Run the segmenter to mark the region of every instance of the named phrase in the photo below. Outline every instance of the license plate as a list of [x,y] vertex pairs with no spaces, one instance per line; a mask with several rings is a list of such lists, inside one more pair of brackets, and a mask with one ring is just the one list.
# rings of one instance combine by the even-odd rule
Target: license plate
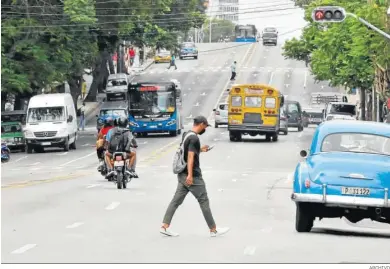
[[51,142],[42,142],[41,145],[44,146],[50,146],[51,144]]
[[155,125],[151,125],[153,126],[149,126],[149,128],[157,128],[157,126]]
[[366,196],[370,195],[370,189],[366,188],[347,187],[346,187],[342,187],[342,194],[349,195],[353,195]]
[[114,164],[114,166],[124,166],[124,161],[115,161]]

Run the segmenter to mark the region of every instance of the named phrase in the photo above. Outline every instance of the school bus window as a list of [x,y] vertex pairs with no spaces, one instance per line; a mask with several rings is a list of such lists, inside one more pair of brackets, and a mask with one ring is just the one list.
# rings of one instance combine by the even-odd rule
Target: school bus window
[[246,97],[245,100],[245,106],[248,107],[260,108],[262,105],[262,98],[260,97],[254,96],[250,96],[252,97]]
[[234,107],[241,107],[242,103],[242,99],[241,96],[232,96],[231,99],[233,108]]
[[265,100],[265,107],[268,108],[275,108],[276,106],[276,100],[275,98],[267,97]]

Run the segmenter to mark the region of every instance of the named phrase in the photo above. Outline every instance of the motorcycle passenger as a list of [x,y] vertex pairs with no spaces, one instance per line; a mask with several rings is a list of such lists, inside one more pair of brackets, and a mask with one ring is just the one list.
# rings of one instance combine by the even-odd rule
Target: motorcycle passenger
[[104,161],[104,153],[106,141],[105,137],[110,129],[114,128],[114,121],[111,117],[107,117],[105,121],[104,126],[100,131],[97,137],[96,147],[97,151],[97,155],[99,162],[100,160],[99,164],[98,171],[101,171],[102,167],[103,169]]
[[136,156],[136,153],[131,149],[132,147],[136,148],[137,144],[133,135],[128,128],[128,119],[125,117],[119,117],[116,122],[118,126],[112,129],[107,133],[106,138],[107,143],[105,157],[105,161],[108,168],[108,172],[107,177],[111,177],[114,173],[112,163],[111,163],[114,152],[126,152],[125,160],[126,158],[126,173],[131,177],[139,178],[133,169]]

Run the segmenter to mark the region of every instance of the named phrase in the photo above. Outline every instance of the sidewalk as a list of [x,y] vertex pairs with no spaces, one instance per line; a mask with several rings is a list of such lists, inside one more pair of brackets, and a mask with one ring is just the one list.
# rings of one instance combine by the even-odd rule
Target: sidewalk
[[[154,62],[154,60],[155,59],[151,58],[146,59],[142,65],[140,65],[139,54],[139,49],[136,49],[136,54],[134,59],[134,63],[132,67],[131,68],[128,61],[128,73],[131,75],[139,75],[139,73],[145,70],[151,66]],[[146,49],[145,51],[145,55],[147,55],[150,50],[151,49]]]

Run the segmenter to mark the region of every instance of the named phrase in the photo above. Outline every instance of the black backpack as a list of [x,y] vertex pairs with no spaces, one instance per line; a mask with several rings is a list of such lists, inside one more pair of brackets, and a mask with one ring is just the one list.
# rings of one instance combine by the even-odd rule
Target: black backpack
[[125,150],[125,148],[128,142],[128,133],[126,133],[130,130],[121,130],[117,128],[116,127],[113,131],[113,133],[110,138],[109,145],[109,152],[113,152],[111,153],[118,152],[124,152]]

